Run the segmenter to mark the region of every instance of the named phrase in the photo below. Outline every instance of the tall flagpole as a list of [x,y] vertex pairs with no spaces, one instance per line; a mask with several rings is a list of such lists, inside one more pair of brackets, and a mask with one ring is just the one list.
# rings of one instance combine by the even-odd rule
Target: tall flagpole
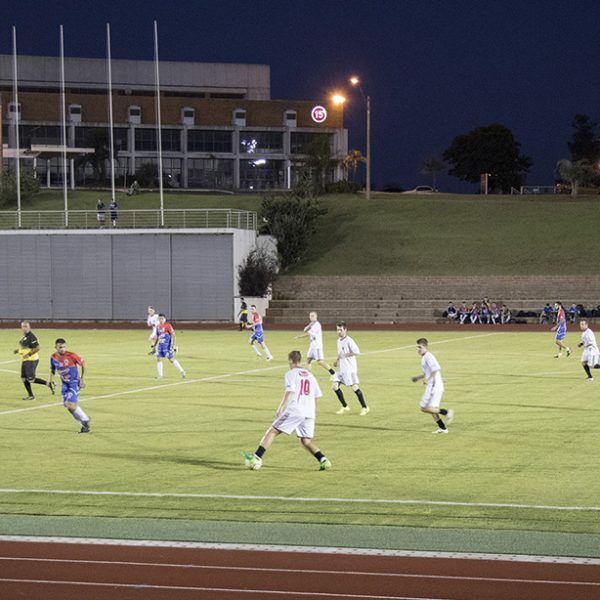
[[15,130],[16,152],[15,162],[16,170],[17,211],[17,225],[19,229],[22,225],[21,202],[20,169],[20,157],[19,116],[18,90],[18,86],[17,82],[18,78],[17,63],[17,47],[16,28],[14,25],[12,29],[13,37],[13,101],[15,120]]
[[164,227],[164,205],[162,167],[162,147],[161,124],[160,91],[159,68],[158,39],[157,21],[154,21],[154,38],[155,60],[155,73],[156,95],[156,114],[157,134],[158,156],[158,174],[159,182],[160,204],[160,217],[161,227]]
[[115,175],[114,168],[115,164],[114,147],[113,115],[112,83],[111,47],[110,23],[106,23],[107,35],[107,51],[108,73],[108,98],[109,120],[109,131],[110,153],[111,179],[111,185],[112,199],[115,199]]
[[64,38],[63,25],[60,25],[60,65],[61,87],[61,119],[63,170],[63,187],[64,205],[65,227],[68,227],[68,186],[67,181],[68,177],[67,154],[66,114],[65,85],[64,45]]

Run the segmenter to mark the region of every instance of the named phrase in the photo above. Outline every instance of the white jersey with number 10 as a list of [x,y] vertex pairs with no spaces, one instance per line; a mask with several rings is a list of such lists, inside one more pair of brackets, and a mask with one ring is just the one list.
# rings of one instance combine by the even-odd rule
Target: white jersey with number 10
[[309,418],[315,418],[316,410],[316,399],[323,396],[321,390],[315,377],[308,371],[301,368],[297,367],[288,371],[285,376],[285,391],[294,393],[292,397],[289,401],[286,412],[292,413]]

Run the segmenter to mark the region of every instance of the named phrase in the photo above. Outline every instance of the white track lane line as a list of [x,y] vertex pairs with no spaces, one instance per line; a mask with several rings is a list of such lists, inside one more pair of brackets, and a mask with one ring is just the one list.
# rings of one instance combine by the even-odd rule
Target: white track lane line
[[504,503],[493,503],[412,499],[345,498],[331,497],[295,497],[263,495],[221,494],[197,493],[153,492],[78,490],[36,489],[0,488],[0,494],[35,494],[87,496],[107,496],[153,498],[180,498],[230,500],[261,500],[278,501],[294,503],[318,503],[396,505],[450,506],[454,507],[516,509],[531,509],[553,511],[582,511],[600,512],[600,506],[568,506]]
[[[260,368],[193,379],[187,379],[167,384],[156,385],[137,389],[121,391],[109,394],[81,398],[78,403],[88,402],[93,400],[108,399],[128,395],[135,394],[178,386],[215,381],[231,378],[242,375],[246,375],[270,371],[287,367],[287,365],[275,365],[275,366]],[[23,413],[58,406],[62,406],[62,402],[55,402],[22,408],[0,411],[0,416]],[[493,335],[499,335],[504,332],[494,332],[485,334],[442,340],[431,344],[436,344],[448,343],[470,339],[486,337]],[[405,346],[378,350],[363,353],[363,356],[374,354],[410,349],[415,347],[415,344]]]
[[278,568],[188,564],[123,561],[97,560],[63,559],[28,557],[6,557],[0,556],[0,561],[55,563],[94,565],[113,565],[137,567],[148,567],[199,570],[232,571],[240,571],[274,573],[328,575],[356,576],[361,577],[383,577],[394,578],[473,581],[546,584],[600,587],[600,582],[512,578],[504,577],[493,577],[423,574],[417,573],[372,572],[362,571],[334,570]]
[[498,554],[474,552],[460,552],[386,549],[315,546],[298,546],[278,544],[259,544],[153,540],[96,538],[43,536],[0,535],[0,542],[8,542],[32,544],[47,544],[101,546],[154,548],[168,548],[236,552],[264,552],[306,554],[328,554],[354,556],[378,556],[408,558],[448,559],[535,563],[600,565],[600,558],[514,554]]
[[390,596],[357,594],[292,591],[261,589],[222,588],[185,586],[175,586],[140,584],[131,584],[100,582],[78,582],[51,580],[0,578],[0,582],[15,583],[26,583],[35,584],[98,587],[103,587],[133,589],[188,591],[219,593],[258,594],[273,596],[303,596],[315,598],[334,598],[380,600],[448,600],[450,599],[425,597]]

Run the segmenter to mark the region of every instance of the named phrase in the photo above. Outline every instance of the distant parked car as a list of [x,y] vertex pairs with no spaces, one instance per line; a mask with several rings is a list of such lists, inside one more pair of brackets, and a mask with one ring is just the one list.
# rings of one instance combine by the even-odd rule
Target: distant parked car
[[437,190],[430,186],[426,185],[421,185],[401,193],[408,194],[430,194],[435,193],[438,191]]

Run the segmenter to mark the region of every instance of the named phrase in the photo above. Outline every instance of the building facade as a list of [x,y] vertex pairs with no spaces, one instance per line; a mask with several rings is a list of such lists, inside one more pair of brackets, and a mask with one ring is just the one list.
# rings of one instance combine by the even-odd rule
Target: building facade
[[[270,99],[270,70],[267,65],[178,62],[160,62],[162,175],[165,187],[254,191],[290,188],[307,166],[308,158],[316,146],[329,149],[331,158],[340,159],[347,153],[347,131],[343,126],[343,110],[329,101],[275,100]],[[13,102],[12,55],[0,55],[0,93],[2,97],[2,136],[5,166],[11,166],[10,150],[16,147],[16,122],[18,117],[22,166],[31,166],[46,185],[53,186],[63,184],[61,99],[59,81],[60,65],[57,57],[18,56],[18,106]],[[68,178],[71,186],[105,185],[110,177],[109,107],[107,87],[107,61],[100,59],[66,58],[65,63],[66,140],[68,151]],[[136,179],[144,187],[156,187],[158,171],[158,134],[153,61],[112,60],[115,173],[118,187],[127,187]],[[344,174],[339,166],[328,168],[325,174],[328,181],[343,179]]]

